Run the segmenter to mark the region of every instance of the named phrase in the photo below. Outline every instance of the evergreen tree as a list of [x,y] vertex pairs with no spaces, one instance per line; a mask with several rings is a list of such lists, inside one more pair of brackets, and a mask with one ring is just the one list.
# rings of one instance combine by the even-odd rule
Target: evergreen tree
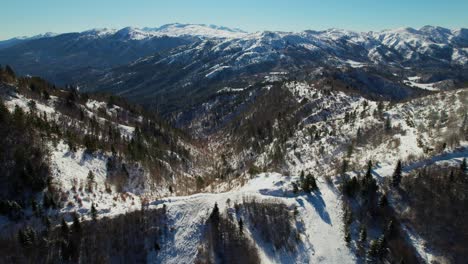
[[392,183],[394,187],[399,187],[402,177],[402,165],[400,160],[399,160],[396,167],[394,172],[393,175],[392,179]]
[[305,178],[302,183],[302,186],[301,186],[304,192],[308,193],[312,191],[314,191],[318,189],[315,178],[309,173]]
[[295,182],[292,183],[293,188],[293,192],[294,194],[298,194],[299,191],[298,184]]
[[367,229],[365,225],[361,225],[359,236],[359,241],[361,244],[365,243],[365,242],[367,238]]
[[68,238],[69,231],[69,227],[64,218],[62,218],[61,228],[61,232],[62,236],[66,238],[67,236]]
[[351,235],[349,228],[345,230],[345,238],[344,236],[345,242],[349,245],[350,243],[352,238]]
[[90,209],[92,219],[93,221],[97,221],[97,211],[95,207],[94,203],[92,203],[91,210]]
[[307,180],[310,188],[312,190],[310,191],[314,191],[318,190],[318,188],[315,177],[313,176],[309,173],[306,177]]
[[391,120],[389,116],[388,115],[385,121],[385,129],[387,132],[391,130],[392,128]]
[[372,161],[370,160],[368,161],[367,170],[365,176],[366,179],[372,178]]
[[460,169],[463,176],[464,172],[465,174],[467,170],[467,162],[465,157],[462,161],[461,166],[460,164]]
[[341,174],[345,174],[348,169],[348,161],[347,159],[343,159],[341,171]]
[[94,181],[95,177],[93,172],[91,171],[89,171],[87,178],[87,188],[89,192],[92,192],[93,190]]
[[211,212],[210,219],[212,223],[217,224],[219,223],[219,212],[218,203],[215,203],[215,206],[213,207],[213,211]]
[[385,107],[382,101],[380,101],[377,106],[378,114],[381,115],[382,115],[384,108]]
[[360,126],[357,131],[356,137],[356,141],[360,143],[362,139],[362,134]]
[[377,258],[379,253],[379,244],[377,240],[372,240],[370,243],[370,244],[367,255],[367,260],[371,262],[376,261]]
[[383,194],[379,201],[379,206],[382,207],[382,208],[387,206],[388,204],[388,200],[386,194]]
[[239,218],[238,222],[240,234],[243,234],[243,222],[242,218]]
[[81,233],[81,224],[77,213],[74,213],[73,215],[73,219],[72,230],[74,233]]

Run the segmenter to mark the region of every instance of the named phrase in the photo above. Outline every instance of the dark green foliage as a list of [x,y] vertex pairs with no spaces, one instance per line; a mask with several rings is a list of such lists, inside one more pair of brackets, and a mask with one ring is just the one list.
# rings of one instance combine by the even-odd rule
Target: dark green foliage
[[92,192],[94,187],[95,181],[95,177],[93,172],[91,171],[89,171],[87,178],[87,188],[88,192]]
[[431,246],[441,252],[445,252],[452,263],[463,263],[468,257],[468,253],[465,249],[468,248],[468,213],[467,207],[468,205],[468,179],[465,177],[455,177],[450,181],[451,171],[461,172],[460,167],[446,167],[437,165],[419,169],[403,178],[400,186],[406,202],[410,209],[411,214],[407,216],[406,221]]
[[396,167],[392,177],[392,185],[395,187],[399,187],[402,177],[402,165],[400,160],[399,160]]
[[[69,146],[70,151],[74,152],[79,148],[84,146],[88,154],[92,155],[99,151],[111,151],[115,155],[120,155],[130,162],[140,162],[148,170],[154,171],[154,180],[160,180],[159,177],[168,177],[167,167],[163,163],[167,162],[171,165],[186,165],[191,159],[189,151],[177,142],[181,139],[189,143],[190,137],[178,130],[173,128],[159,117],[151,113],[143,111],[141,107],[129,104],[121,98],[102,94],[82,94],[71,87],[66,91],[58,89],[53,85],[38,77],[15,78],[15,87],[3,84],[2,89],[9,90],[8,93],[18,93],[30,100],[30,110],[26,113],[18,107],[11,115],[2,103],[0,106],[0,136],[6,134],[15,140],[5,137],[1,139],[7,141],[12,145],[18,145],[21,151],[14,152],[15,148],[5,146],[4,150],[0,146],[0,151],[11,150],[9,154],[0,156],[0,162],[3,157],[14,159],[18,157],[18,167],[23,166],[23,170],[17,170],[14,174],[22,173],[23,177],[11,177],[16,181],[25,179],[36,190],[43,190],[44,180],[42,176],[47,170],[46,165],[41,169],[36,164],[46,152],[43,146],[47,142],[63,139]],[[46,115],[36,109],[35,102],[44,102],[52,95],[57,98],[54,109],[62,115],[57,119],[48,119]],[[91,117],[82,109],[88,99],[107,102],[115,108],[112,116],[106,111],[95,111]],[[135,127],[135,133],[131,139],[122,135],[121,128],[116,123]],[[26,186],[22,183],[15,183],[8,180],[8,184],[0,184],[11,190],[17,189],[22,196],[29,196],[29,191],[14,187],[6,185],[15,185]],[[13,200],[17,193],[4,196],[0,193],[0,199]],[[1,78],[2,74],[6,74],[2,68],[0,72],[0,82],[5,80]],[[40,148],[38,155],[30,150]],[[8,175],[0,175],[0,183],[3,183],[2,178],[7,177]],[[10,132],[17,129],[19,135]],[[102,125],[103,118],[109,121]],[[30,158],[34,154],[38,159]],[[34,141],[24,143],[19,141]],[[30,197],[24,197],[28,202]],[[51,202],[48,196],[46,202]],[[41,177],[35,177],[38,173]]]
[[242,218],[239,218],[238,222],[239,228],[240,233],[242,234],[243,232],[243,228],[244,226]]
[[69,236],[70,230],[68,225],[64,218],[62,218],[61,227],[61,236],[65,238]]
[[365,225],[362,225],[360,229],[359,236],[359,242],[361,243],[365,243],[367,238],[367,229]]
[[378,190],[378,186],[376,181],[372,175],[372,162],[370,161],[369,160],[366,173],[364,177],[361,182],[361,193],[363,197],[365,197],[370,200],[374,199],[377,191]]
[[4,215],[8,217],[13,220],[18,220],[22,215],[22,208],[16,201],[4,200],[0,200],[0,215]]
[[345,179],[344,183],[343,184],[343,193],[350,197],[354,197],[355,194],[359,191],[360,187],[359,183],[356,177],[354,176],[350,179]]
[[353,221],[353,216],[351,208],[348,203],[344,203],[343,206],[343,214],[342,218],[344,226],[344,239],[348,246],[349,246],[352,239],[351,234],[350,227]]
[[214,206],[214,207],[211,214],[210,213],[210,218],[209,218],[212,223],[216,225],[218,222],[219,224],[220,215],[219,208],[216,202]]
[[467,170],[467,163],[466,158],[463,158],[462,162],[460,166],[460,170],[462,175],[465,174],[466,174]]
[[96,221],[97,219],[97,210],[93,202],[90,210],[90,213],[93,221]]
[[392,130],[392,125],[391,120],[389,116],[388,115],[385,121],[385,130],[388,132]]
[[379,201],[379,205],[380,207],[384,207],[388,206],[388,200],[386,195],[384,194],[383,194],[380,199]]
[[293,189],[293,193],[296,194],[300,193],[299,192],[299,188],[297,183],[296,182],[292,182]]
[[72,228],[73,233],[81,233],[82,230],[81,225],[78,214],[74,213],[73,215],[73,219]]
[[97,221],[83,221],[78,224],[79,220],[73,216],[74,222],[70,227],[64,228],[65,225],[54,227],[57,223],[48,228],[44,226],[22,226],[18,227],[12,226],[13,235],[0,235],[0,263],[35,263],[39,264],[60,263],[145,263],[152,250],[164,248],[164,241],[168,240],[169,231],[167,227],[167,222],[164,209],[156,209],[129,213],[115,216],[111,218],[104,218]]
[[347,159],[343,159],[342,165],[341,168],[341,174],[345,174],[348,169],[348,161]]
[[28,226],[27,227],[18,231],[18,240],[23,248],[28,249],[32,247],[35,243],[37,239],[37,235],[35,231],[32,227]]
[[0,177],[0,200],[6,200],[15,201],[19,204],[25,205],[30,202],[33,194],[41,191],[46,187],[50,172],[47,149],[39,134],[35,129],[34,119],[36,118],[33,113],[27,114],[17,106],[11,115],[0,99],[0,166],[1,170]]
[[314,191],[318,190],[318,186],[317,186],[315,178],[309,173],[304,179],[301,183],[301,187],[304,192],[309,193],[312,191]]

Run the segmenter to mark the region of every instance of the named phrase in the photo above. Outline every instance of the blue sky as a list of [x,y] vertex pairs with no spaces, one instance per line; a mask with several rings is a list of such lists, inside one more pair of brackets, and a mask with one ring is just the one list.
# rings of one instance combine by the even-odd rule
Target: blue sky
[[344,1],[330,0],[317,1],[313,0],[234,0],[230,1],[200,0],[81,0],[70,1],[64,0],[12,0],[2,2],[0,13],[3,22],[0,28],[0,40],[23,35],[32,35],[49,31],[57,33],[79,31],[97,27],[121,28],[126,26],[153,27],[172,22],[213,24],[241,28],[248,31],[270,30],[299,31],[307,29],[324,29],[334,27],[360,31],[377,30],[407,26],[418,28],[424,25],[437,25],[451,28],[468,27],[468,0],[439,1],[431,0],[353,0]]

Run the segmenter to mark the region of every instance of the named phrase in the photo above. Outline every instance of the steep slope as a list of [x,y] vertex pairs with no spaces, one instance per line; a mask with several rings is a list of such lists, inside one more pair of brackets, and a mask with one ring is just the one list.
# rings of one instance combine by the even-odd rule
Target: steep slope
[[[186,194],[196,192],[195,179],[209,173],[211,165],[210,156],[198,143],[182,132],[171,127],[157,116],[148,113],[122,99],[113,96],[80,94],[75,90],[69,91],[61,90],[39,78],[23,78],[9,77],[7,84],[4,80],[8,75],[2,68],[1,75],[0,93],[3,105],[11,112],[13,122],[28,121],[23,129],[34,134],[42,145],[47,167],[46,176],[47,184],[35,190],[30,196],[32,200],[48,201],[50,214],[78,211],[82,214],[88,214],[93,203],[103,215],[140,209],[142,201],[172,194]],[[25,210],[31,206],[31,200],[16,199],[6,193],[1,199],[15,201]],[[22,174],[21,164],[13,158],[5,163],[12,164],[12,173]],[[1,148],[6,154],[14,150]],[[11,129],[9,124],[3,129]],[[1,188],[8,188],[8,184]],[[8,172],[4,178],[9,176]]]
[[[375,97],[384,95],[387,99],[400,100],[411,95],[408,85],[418,89],[432,88],[433,82],[445,89],[463,86],[467,82],[466,53],[462,30],[452,30],[437,28],[425,27],[418,30],[408,28],[378,32],[360,33],[334,29],[323,31],[306,31],[297,33],[277,32],[261,32],[249,34],[239,38],[215,39],[206,39],[165,53],[143,58],[129,65],[115,68],[106,73],[85,79],[79,84],[86,90],[102,90],[118,94],[149,107],[157,108],[165,114],[177,112],[189,105],[204,102],[225,87],[247,87],[261,81],[272,72],[286,73],[289,77],[304,80],[317,78],[317,71],[322,75],[332,75],[350,86],[358,87]],[[417,83],[408,83],[407,77],[421,77]],[[181,93],[190,95],[190,101],[178,97]]]

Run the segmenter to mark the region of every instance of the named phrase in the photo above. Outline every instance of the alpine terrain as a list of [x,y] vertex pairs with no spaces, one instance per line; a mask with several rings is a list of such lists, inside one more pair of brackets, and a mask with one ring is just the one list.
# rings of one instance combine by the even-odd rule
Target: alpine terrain
[[156,27],[107,28],[59,34],[49,33],[0,41],[0,263],[454,263],[466,263],[468,250],[468,28],[451,29],[434,26],[363,32],[335,29],[294,32],[268,31],[251,32],[215,25],[174,23]]

